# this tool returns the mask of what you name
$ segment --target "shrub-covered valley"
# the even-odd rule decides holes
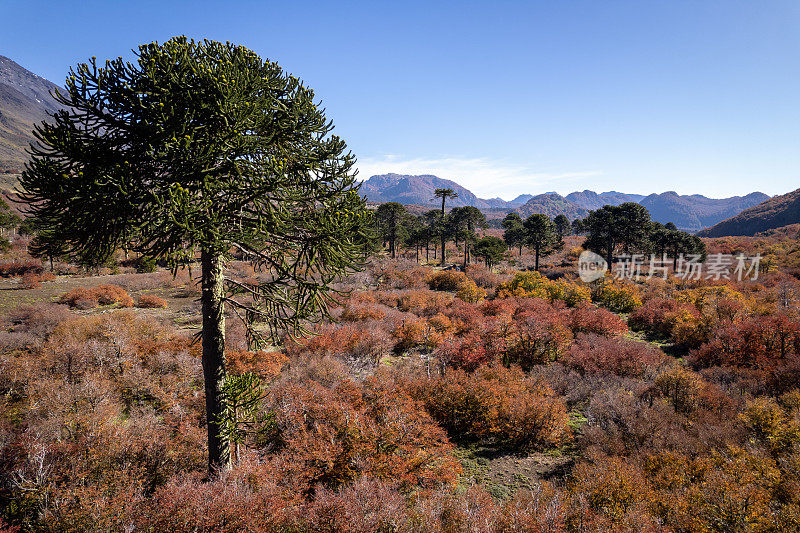
[[[242,394],[231,468],[208,478],[200,346],[192,339],[199,329],[199,289],[186,268],[174,275],[146,260],[126,259],[119,251],[112,262],[92,273],[56,260],[54,269],[26,254],[28,238],[21,235],[0,261],[2,288],[0,461],[3,531],[581,531],[786,531],[798,528],[800,444],[800,318],[798,314],[797,241],[785,238],[705,240],[710,250],[771,253],[772,263],[757,281],[603,280],[587,285],[575,279],[575,261],[584,237],[573,236],[534,273],[530,251],[512,251],[491,272],[478,260],[462,272],[416,262],[416,250],[399,247],[394,260],[378,250],[362,272],[350,275],[336,287],[349,293],[334,307],[332,320],[313,326],[316,336],[250,351],[244,328],[230,315],[226,339],[228,373],[257,383]],[[260,273],[247,262],[232,260],[227,273],[244,283],[257,283]],[[463,244],[447,243],[451,259],[460,263]]]

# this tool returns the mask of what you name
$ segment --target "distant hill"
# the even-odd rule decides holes
[[[531,197],[525,204],[514,210],[520,214],[523,219],[533,214],[544,214],[551,218],[564,214],[571,220],[584,217],[588,214],[588,210],[574,203],[562,196],[556,193],[547,193]]]
[[[611,205],[616,206],[626,202],[639,202],[645,195],[620,193],[615,191],[604,192],[599,194],[590,190],[579,191],[567,194],[566,199],[588,210],[595,210],[607,205]]]
[[[713,199],[700,195],[678,195],[674,190],[659,194],[652,194],[643,198],[639,203],[648,209],[653,220],[663,223],[673,222],[680,229],[691,232],[695,232],[733,216],[768,199],[768,195],[758,192],[754,192],[742,197],[738,196],[720,199]]]
[[[706,237],[739,236],[750,236],[791,225],[800,223],[800,188],[787,194],[770,198],[731,217],[701,232],[697,234]]]
[[[515,206],[524,204],[531,199],[535,195],[529,194],[521,194],[509,202],[508,203]]]
[[[434,191],[438,188],[452,188],[459,196],[446,202],[449,207],[473,206],[479,208],[505,207],[508,203],[500,199],[487,200],[479,198],[470,191],[453,181],[430,175],[403,175],[390,173],[382,175],[375,175],[363,182],[360,192],[368,201],[377,203],[392,202],[429,206],[433,207],[441,205],[441,200],[434,198]]]
[[[47,118],[48,113],[58,109],[57,103],[49,93],[59,87],[47,80],[27,70],[8,58],[0,55],[0,172],[19,172],[23,167],[27,159],[26,149],[33,140],[32,131],[35,124]]]

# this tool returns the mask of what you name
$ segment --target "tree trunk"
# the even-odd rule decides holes
[[[203,250],[201,254],[202,274],[202,362],[204,377],[208,434],[208,464],[211,473],[228,466],[230,462],[230,453],[229,444],[220,433],[219,421],[223,415],[225,405],[222,390],[226,380],[225,359],[225,336],[223,263],[221,254]]]
[[[535,271],[539,272],[538,271],[539,269],[539,259],[540,251],[539,246],[535,246]]]

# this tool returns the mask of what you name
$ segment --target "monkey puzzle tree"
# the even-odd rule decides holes
[[[402,241],[407,235],[407,231],[404,222],[408,219],[409,215],[406,209],[402,204],[395,202],[388,202],[380,205],[376,212],[376,216],[383,239],[388,245],[391,258],[395,258],[398,241]]]
[[[487,225],[485,215],[477,208],[473,206],[467,206],[459,208],[455,208],[450,212],[452,231],[457,239],[461,239],[464,243],[464,257],[463,266],[465,269],[470,259],[470,248],[473,243],[477,241],[476,228],[485,228]]]
[[[439,188],[434,190],[434,198],[441,198],[442,202],[441,213],[441,223],[439,228],[441,244],[441,259],[440,263],[443,267],[445,264],[446,256],[445,247],[447,238],[444,221],[446,214],[446,200],[449,198],[454,198],[458,197],[458,194],[454,192],[454,190],[450,188]]]
[[[474,249],[474,254],[478,257],[483,259],[487,268],[491,273],[492,267],[501,261],[505,255],[507,247],[505,242],[500,238],[493,236],[484,236],[476,242]]]
[[[533,249],[535,257],[535,270],[539,271],[539,262],[540,256],[545,256],[555,251],[562,242],[557,233],[555,225],[545,214],[532,214],[525,220],[524,225],[527,246]]]
[[[229,464],[229,444],[220,428],[225,409],[225,303],[249,324],[256,317],[268,324],[270,338],[307,333],[308,321],[323,317],[337,294],[332,282],[351,268],[360,251],[365,204],[354,188],[353,157],[342,140],[330,133],[334,127],[314,101],[314,92],[271,61],[264,61],[244,46],[176,37],[162,44],[152,43],[140,46],[132,63],[119,58],[99,65],[95,58],[72,69],[66,81],[66,92],[55,97],[66,108],[36,128],[31,160],[20,181],[39,227],[46,227],[40,242],[83,261],[101,262],[122,245],[153,258],[165,258],[175,267],[200,255],[202,296],[202,351],[208,432],[209,466],[212,470]],[[235,249],[265,273],[258,284],[245,284],[225,276],[226,260]]]
[[[563,214],[558,214],[553,220],[560,239],[570,234],[572,227],[568,218]]]
[[[525,243],[525,231],[522,219],[518,213],[510,211],[502,221],[501,225],[504,230],[503,239],[509,247],[517,246],[519,249],[519,255],[521,256],[523,247]]]

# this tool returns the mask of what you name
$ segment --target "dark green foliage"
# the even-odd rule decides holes
[[[521,250],[525,243],[525,232],[522,219],[519,214],[515,212],[511,212],[502,220],[502,227],[505,231],[504,232],[503,239],[509,247],[518,247],[521,255]]]
[[[540,214],[533,214],[524,221],[525,239],[526,245],[534,251],[535,259],[535,270],[539,270],[539,257],[548,255],[557,249],[562,242],[557,232],[555,224],[546,215]]]
[[[136,268],[137,272],[142,273],[150,273],[155,272],[157,267],[157,263],[155,259],[151,257],[147,256],[141,256],[136,263]]]
[[[485,236],[477,241],[474,247],[474,255],[484,260],[488,269],[491,271],[492,267],[500,262],[504,258],[507,248],[506,243],[500,238],[492,236]]]
[[[571,224],[571,230],[573,234],[578,235],[585,233],[585,227],[583,219],[574,219]]]
[[[607,205],[590,213],[583,221],[585,231],[588,235],[584,247],[604,256],[610,265],[617,246],[621,246],[627,254],[647,243],[648,232],[651,225],[649,214],[641,205],[630,202],[615,206]]]
[[[449,233],[458,241],[464,242],[464,267],[469,261],[471,248],[477,240],[476,229],[486,227],[486,221],[485,217],[481,211],[475,207],[469,206],[454,208],[447,217],[450,229]]]
[[[439,188],[434,191],[435,198],[441,198],[442,203],[441,206],[441,215],[439,228],[439,232],[441,247],[441,259],[440,264],[443,266],[446,260],[446,243],[447,239],[445,219],[446,215],[446,200],[449,198],[455,198],[459,195],[450,188]]]
[[[560,238],[562,238],[570,234],[572,228],[569,219],[563,214],[558,214],[553,220],[556,227],[556,230]]]
[[[37,127],[35,134],[40,143],[20,180],[39,230],[36,249],[49,255],[63,253],[83,263],[100,264],[120,246],[177,265],[202,255],[203,351],[208,420],[217,420],[224,406],[220,391],[225,382],[224,337],[224,303],[249,323],[256,317],[269,326],[272,337],[307,333],[308,322],[326,315],[337,294],[332,283],[350,269],[363,248],[364,204],[356,189],[353,168],[355,159],[341,139],[332,134],[333,125],[314,101],[314,92],[273,62],[265,61],[245,47],[211,41],[195,42],[179,36],[163,44],[153,43],[140,46],[133,64],[119,58],[99,65],[95,58],[72,69],[58,102],[71,110],[54,113],[52,120]],[[244,285],[225,276],[224,263],[233,248],[266,274],[259,285]],[[226,443],[209,423],[210,464],[212,468],[227,463]]]
[[[618,206],[607,206],[591,212],[583,222],[583,228],[588,235],[584,247],[604,256],[610,264],[618,247],[624,254],[639,253],[650,253],[671,256],[675,262],[680,254],[692,254],[705,255],[705,246],[701,239],[676,229],[674,224],[663,225],[650,220],[647,210],[639,204],[625,203]]]
[[[380,233],[383,240],[388,243],[390,256],[395,259],[398,242],[404,240],[408,235],[408,220],[409,214],[404,206],[396,202],[388,202],[380,205],[376,213],[376,217]]]
[[[10,208],[8,204],[4,199],[0,198],[0,229],[5,229],[5,230],[13,228],[19,225],[23,220],[14,212]]]

